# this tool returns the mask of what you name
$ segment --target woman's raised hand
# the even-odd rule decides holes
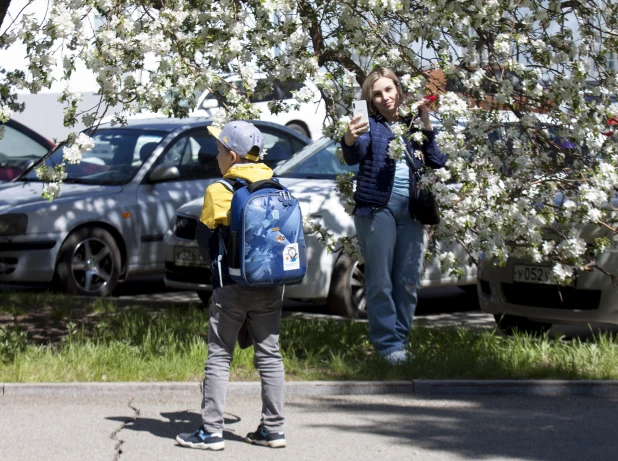
[[[433,127],[430,120],[429,115],[429,110],[424,100],[423,103],[419,105],[418,109],[421,120],[423,122],[424,128],[425,130],[429,131],[433,131]]]
[[[366,132],[368,128],[368,122],[360,122],[361,117],[362,116],[358,115],[351,119],[348,125],[348,128],[344,137],[344,141],[348,146],[352,146],[358,137]]]

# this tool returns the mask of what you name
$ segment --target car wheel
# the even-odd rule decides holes
[[[307,137],[310,137],[308,131],[303,125],[296,123],[291,123],[287,125],[285,125],[289,128],[300,133],[301,134]]]
[[[532,335],[539,335],[549,331],[553,324],[534,321],[524,317],[511,315],[495,314],[494,317],[496,323],[501,331],[508,335],[512,335],[516,332],[525,333]]]
[[[99,297],[110,295],[118,282],[121,264],[120,252],[114,239],[109,232],[100,228],[86,227],[78,230],[71,234],[63,244],[60,250],[56,270],[57,277],[65,293],[76,295]]]
[[[210,291],[198,290],[197,293],[202,303],[205,307],[209,307],[210,301],[212,295],[212,291]]]
[[[343,253],[338,259],[333,270],[327,302],[329,312],[334,315],[339,315],[354,318],[367,318],[367,305],[364,276],[364,267],[355,260]]]

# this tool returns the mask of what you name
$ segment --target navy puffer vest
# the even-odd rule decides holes
[[[345,161],[349,165],[360,164],[356,190],[354,197],[356,204],[353,214],[363,216],[373,216],[378,209],[387,205],[392,192],[396,166],[395,161],[387,155],[389,143],[394,137],[385,118],[379,115],[369,117],[370,131],[358,137],[353,146],[348,146],[342,137],[341,144]],[[435,142],[436,130],[430,131],[423,130],[426,140],[420,145],[413,141],[408,143],[409,153],[419,150],[424,154],[425,164],[435,169],[444,167],[448,157],[441,152]],[[422,162],[413,155],[416,168],[422,168]],[[403,119],[403,123],[409,125],[411,119]]]

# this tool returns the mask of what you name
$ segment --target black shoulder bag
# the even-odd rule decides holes
[[[407,162],[412,173],[410,176],[411,185],[410,183],[409,211],[410,217],[426,225],[437,225],[440,221],[440,217],[439,208],[432,191],[425,186],[420,186],[420,179],[425,170],[416,168],[413,158],[408,149],[408,143],[404,141]],[[392,131],[391,127],[386,123],[384,123],[388,128]]]
[[[416,167],[412,157],[407,147],[407,142],[406,145],[405,153],[411,172],[410,179],[412,183],[410,186],[409,209],[410,216],[414,219],[426,225],[437,225],[440,221],[440,216],[438,204],[432,191],[426,186],[421,186],[420,181],[424,168],[420,169]]]

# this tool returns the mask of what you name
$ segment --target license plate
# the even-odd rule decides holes
[[[514,282],[520,282],[542,284],[552,284],[553,282],[551,276],[552,272],[550,267],[543,266],[523,265],[515,265],[514,268],[513,278]]]
[[[198,248],[194,248],[180,247],[174,247],[174,258],[176,266],[206,266],[205,262],[203,261]]]

